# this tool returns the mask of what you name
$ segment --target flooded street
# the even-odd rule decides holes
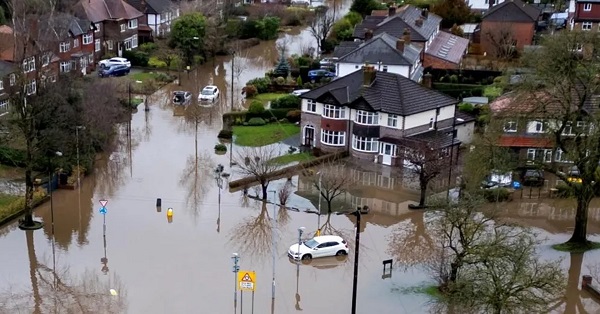
[[[231,58],[221,57],[182,77],[181,85],[167,86],[149,98],[150,112],[141,109],[133,115],[130,139],[125,128],[120,129],[121,149],[98,163],[94,175],[85,178],[79,191],[58,190],[53,196],[55,228],[52,232],[50,201],[35,210],[36,219],[46,222],[42,230],[25,232],[18,229],[16,221],[0,229],[0,313],[145,313],[231,313],[234,303],[234,279],[232,253],[238,253],[240,271],[256,271],[256,292],[237,296],[237,307],[250,314],[253,298],[255,313],[349,313],[352,293],[354,252],[344,259],[326,258],[299,265],[289,262],[286,250],[298,240],[298,227],[307,227],[303,239],[314,234],[318,227],[319,216],[305,211],[315,211],[318,197],[310,183],[297,176],[292,178],[294,193],[288,203],[297,210],[287,210],[245,197],[242,192],[228,192],[228,181],[241,178],[229,166],[230,154],[216,155],[214,149],[222,123],[221,116],[230,106]],[[434,281],[420,266],[394,267],[390,278],[383,275],[382,261],[389,259],[415,264],[427,259],[431,242],[427,227],[428,213],[409,211],[407,206],[419,197],[394,169],[356,166],[351,171],[357,183],[352,191],[340,197],[340,206],[351,208],[368,205],[372,212],[362,218],[360,247],[357,313],[428,313],[429,297],[414,288],[432,285]],[[560,259],[570,282],[564,300],[557,300],[556,313],[598,313],[600,306],[578,287],[581,276],[590,273],[600,280],[600,249],[580,255],[553,251],[549,245],[567,240],[570,235],[574,212],[572,201],[518,200],[497,205],[501,216],[535,228],[545,240],[540,252],[543,259]],[[196,92],[207,84],[216,84],[222,91],[221,102],[191,115],[175,111],[170,104],[170,92],[183,88]],[[275,42],[269,42],[252,48],[239,56],[247,66],[236,80],[233,91],[239,91],[244,83],[270,69],[277,57]],[[353,249],[355,218],[344,215],[321,215],[319,224],[324,233],[341,233]],[[600,241],[600,200],[594,200],[589,219],[590,240]],[[289,51],[296,54],[312,39],[306,30],[284,35],[290,39]],[[213,169],[220,163],[231,176],[225,179],[220,190]],[[100,200],[108,200],[106,216],[100,213]],[[269,191],[285,183],[285,179],[270,184]],[[272,295],[273,270],[275,274],[275,300]],[[172,220],[167,215],[167,208],[174,210]],[[156,207],[156,198],[163,200],[161,208]],[[233,145],[234,156],[241,148]],[[277,220],[275,229],[271,221],[274,216]],[[274,247],[276,263],[272,263]],[[339,11],[347,10],[348,2]]]

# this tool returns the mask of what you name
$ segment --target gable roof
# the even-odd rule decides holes
[[[166,12],[170,10],[173,4],[170,0],[125,0],[126,2],[139,11],[145,14],[160,14]]]
[[[66,13],[55,13],[57,14],[48,15],[41,17],[38,22],[38,26],[39,38],[49,41],[56,40],[64,40],[73,36],[78,36],[87,33],[93,24],[88,20],[79,18]]]
[[[370,86],[363,86],[364,69],[360,69],[346,76],[337,79],[325,85],[304,94],[299,97],[314,100],[325,103],[341,106],[346,106],[357,109],[390,113],[405,116],[438,108],[456,104],[458,101],[437,91],[429,89],[401,75],[388,72],[375,72],[375,79]]]
[[[357,48],[361,45],[361,42],[351,41],[343,41],[338,44],[334,49],[332,56],[333,57],[339,58],[344,56]]]
[[[466,53],[469,45],[469,40],[465,38],[453,35],[453,34],[444,31],[440,31],[432,42],[429,46],[426,52],[427,54],[440,59],[456,64],[460,64],[463,57]]]
[[[533,22],[537,21],[541,13],[541,9],[525,3],[520,0],[509,0],[494,6],[483,15],[482,19],[483,21],[504,22]]]
[[[397,11],[396,15],[386,17],[374,16],[369,16],[361,23],[356,25],[353,35],[357,38],[364,38],[365,29],[371,29],[375,35],[385,32],[397,38],[401,38],[406,27],[411,31],[411,39],[417,41],[427,41],[439,28],[442,18],[429,12],[425,13],[427,17],[423,17],[424,11],[411,5],[405,5]],[[417,20],[422,20],[422,26],[417,26]]]
[[[405,43],[404,51],[399,51],[396,46],[398,39],[386,33],[382,33],[363,43],[362,43],[356,48],[345,55],[339,58],[338,62],[357,63],[369,63],[374,64],[378,62],[391,65],[413,65],[420,57],[421,48],[418,48],[408,43]]]
[[[74,10],[79,17],[84,17],[95,23],[101,22],[107,20],[127,20],[141,17],[143,14],[122,0],[81,0],[75,5]]]

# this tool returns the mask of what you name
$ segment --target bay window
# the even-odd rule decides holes
[[[356,114],[355,121],[357,123],[369,125],[377,125],[378,123],[378,115],[376,112],[372,112],[360,110],[358,110]]]
[[[345,117],[345,108],[332,105],[324,105],[323,112],[323,116],[329,118],[340,119],[344,119]]]
[[[321,133],[321,143],[326,145],[335,146],[341,146],[345,145],[345,132],[336,131],[322,130]]]
[[[91,44],[93,41],[93,35],[91,34],[84,34],[83,37],[83,44],[86,45]]]
[[[353,149],[366,152],[378,152],[378,138],[376,138],[362,137],[354,135],[353,137],[353,141],[352,145]]]
[[[59,44],[59,52],[62,53],[66,52],[70,50],[70,42],[68,41],[64,41]]]
[[[531,148],[527,150],[527,160],[530,161],[551,162],[552,162],[552,150],[550,149],[539,149]]]

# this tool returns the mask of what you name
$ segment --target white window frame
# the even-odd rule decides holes
[[[591,11],[592,9],[592,3],[584,3],[583,7],[583,11]]]
[[[101,44],[100,39],[95,39],[95,52],[99,52],[101,49]]]
[[[37,84],[35,79],[28,82],[25,87],[26,94],[29,95],[35,94],[37,90]]]
[[[121,25],[120,23],[120,32],[125,32],[127,28],[127,24],[126,23],[122,23]]]
[[[552,153],[552,149],[528,148],[527,153],[527,159],[529,162],[540,161],[547,163],[552,162],[553,157]]]
[[[383,65],[382,68],[382,72],[388,72],[388,66],[387,65]]]
[[[4,89],[4,83],[3,79],[0,79],[0,91]]]
[[[79,47],[79,38],[75,38],[73,41],[73,47],[75,48]]]
[[[345,144],[346,132],[339,131],[321,130],[321,134],[320,139],[321,143],[328,146],[344,146]]]
[[[355,123],[365,125],[378,125],[379,123],[379,116],[377,112],[373,112],[361,110],[357,110],[356,113],[354,121]]]
[[[138,47],[138,35],[136,34],[131,37],[131,48],[134,49]]]
[[[71,62],[69,61],[62,61],[61,63],[60,61],[59,69],[61,73],[67,73],[71,71]]]
[[[355,150],[363,152],[376,153],[379,151],[379,145],[378,138],[373,138],[361,137],[354,135],[353,134],[352,148]]]
[[[94,56],[93,54],[89,54],[88,57],[88,64],[94,64]]]
[[[94,32],[96,33],[100,32],[100,29],[101,23],[95,23],[93,24],[95,28]]]
[[[503,128],[504,132],[509,133],[513,133],[517,132],[518,128],[518,122],[513,120],[508,120],[510,121],[505,121]]]
[[[10,86],[14,86],[16,83],[16,75],[13,73],[12,72],[9,76],[9,82]]]
[[[591,22],[582,22],[581,27],[582,30],[585,31],[590,31],[592,29],[593,25],[593,23]]]
[[[571,122],[566,122],[565,124],[562,132],[561,135],[570,136],[576,134],[573,131],[573,127]]]
[[[23,71],[26,73],[31,72],[36,70],[35,59],[34,57],[30,57],[23,60]]]
[[[556,150],[555,156],[555,160],[556,162],[569,163],[573,163],[573,161],[567,159],[566,154],[560,148]]]
[[[44,53],[41,58],[42,67],[48,66],[50,62],[51,57],[49,53]]]
[[[545,133],[546,131],[546,125],[545,121],[541,120],[533,120],[535,121],[531,121],[531,122],[533,125],[529,133]]]
[[[387,126],[389,127],[398,128],[398,115],[390,114],[388,114]]]
[[[71,48],[70,47],[70,41],[62,41],[64,42],[60,42],[59,47],[59,52],[62,53],[68,52]]]
[[[10,103],[9,99],[3,99],[5,100],[0,100],[0,113],[8,112]]]
[[[316,101],[312,100],[309,99],[308,101],[307,99],[306,112],[310,112],[315,113],[317,112],[317,105]]]
[[[112,40],[108,40],[107,43],[108,50],[112,50],[114,49],[114,45]]]
[[[137,29],[138,27],[138,20],[136,19],[131,19],[130,21],[129,19],[127,25],[128,29]]]
[[[88,34],[90,33],[83,35],[83,45],[88,45],[93,43],[94,42],[94,38],[93,34]]]
[[[345,116],[345,112],[346,112],[345,108],[333,105],[325,104],[323,107],[323,112],[322,116],[331,119],[346,119]]]

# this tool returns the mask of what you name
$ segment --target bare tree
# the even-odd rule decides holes
[[[320,7],[316,10],[314,18],[309,26],[309,30],[311,34],[317,42],[317,47],[318,53],[321,53],[325,44],[326,40],[330,33],[336,20],[335,12],[331,12],[325,7]]]
[[[264,201],[260,202],[256,202],[260,207],[260,211],[258,215],[254,217],[248,217],[231,230],[232,232],[230,236],[230,242],[235,244],[240,253],[260,259],[265,256],[271,251],[272,241],[272,232],[274,232],[274,227],[271,222],[272,221],[267,207],[268,203]]]
[[[267,200],[267,189],[271,179],[271,173],[278,169],[280,167],[275,163],[270,161],[279,155],[275,145],[270,146],[265,146],[249,148],[246,148],[237,153],[235,160],[238,166],[238,171],[243,175],[252,178],[258,182],[262,189],[262,199]]]
[[[428,186],[430,182],[448,168],[450,160],[454,156],[449,156],[450,149],[442,144],[447,135],[440,135],[435,138],[428,141],[406,138],[404,141],[404,146],[400,148],[401,150],[400,154],[404,160],[405,165],[413,170],[418,179],[420,190],[420,197],[418,206],[410,206],[413,208],[422,208],[426,207],[426,195]]]
[[[312,184],[324,199],[327,205],[328,213],[332,213],[333,209],[332,204],[335,199],[349,190],[354,185],[355,180],[345,163],[338,163],[331,161],[324,164],[324,166],[317,171],[319,172],[313,172],[309,179]]]
[[[485,51],[493,57],[502,60],[506,60],[511,59],[517,56],[517,49],[516,47],[517,41],[514,35],[515,30],[510,22],[499,22],[494,25],[494,27],[485,31],[484,35],[486,40],[489,44],[488,48],[492,51]]]
[[[207,152],[200,154],[196,151],[195,155],[188,157],[185,169],[183,169],[179,183],[180,186],[186,188],[186,204],[193,212],[195,218],[197,214],[199,205],[202,199],[210,189],[213,177],[213,173],[215,165],[210,155]]]
[[[252,58],[250,58],[248,51],[241,48],[239,44],[238,44],[231,48],[231,82],[231,92],[230,90],[231,103],[230,105],[232,110],[235,109],[235,104],[239,104],[239,107],[236,109],[243,109],[243,103],[239,96],[245,93],[244,88],[240,88],[240,85],[245,83],[239,81],[241,76],[249,67],[249,63]],[[235,92],[241,90],[241,93]]]

